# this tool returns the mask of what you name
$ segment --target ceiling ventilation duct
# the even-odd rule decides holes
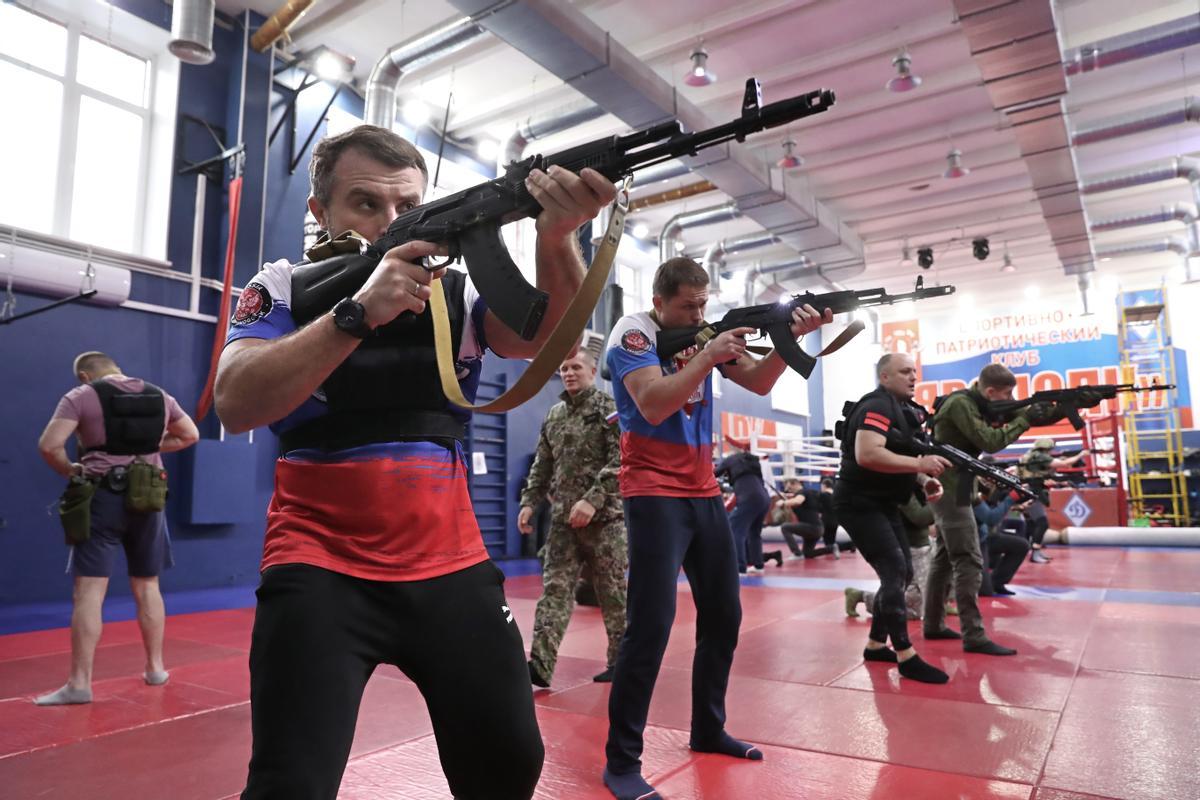
[[[1136,169],[1099,177],[1085,182],[1081,189],[1083,194],[1101,193],[1176,179],[1187,179],[1190,183],[1196,204],[1200,206],[1200,159],[1189,157],[1174,157],[1162,162]]]
[[[589,101],[583,100],[541,115],[528,117],[512,134],[502,148],[497,165],[498,175],[508,163],[520,160],[529,142],[576,126],[604,116],[604,110]]]
[[[1197,209],[1194,205],[1183,203],[1162,206],[1157,210],[1096,221],[1091,224],[1091,231],[1104,231],[1177,221],[1182,222],[1187,225],[1193,225],[1197,220]]]
[[[778,243],[780,238],[769,232],[759,232],[731,239],[722,239],[715,242],[706,249],[701,265],[708,272],[710,291],[714,294],[720,294],[720,287],[721,273],[725,265],[725,256],[732,253],[742,252]]]
[[[484,36],[485,32],[477,23],[477,17],[464,17],[428,30],[407,41],[391,47],[372,69],[367,85],[365,119],[366,123],[391,129],[395,117],[397,88],[404,75],[454,53]]]
[[[1110,118],[1076,130],[1072,136],[1072,143],[1078,146],[1103,141],[1188,122],[1200,122],[1200,106],[1194,98],[1188,97],[1116,117]]]
[[[1173,252],[1186,258],[1192,250],[1192,243],[1182,236],[1169,236],[1164,238],[1133,242],[1110,246],[1097,249],[1097,257],[1105,259],[1127,256],[1140,255],[1164,252]]]
[[[681,240],[681,235],[684,230],[736,219],[742,215],[735,201],[731,201],[721,205],[677,214],[666,223],[659,235],[659,254],[661,263],[679,254],[678,244]]]
[[[215,9],[215,0],[175,0],[172,10],[171,39],[168,44],[169,51],[183,62],[198,65],[206,65],[212,62],[215,56],[212,46]]]
[[[1139,30],[1090,43],[1068,51],[1064,55],[1064,66],[1067,75],[1074,75],[1116,65],[1191,46],[1200,43],[1200,15],[1193,14]]]
[[[481,25],[630,127],[638,129],[673,118],[680,120],[686,129],[697,130],[712,126],[716,122],[573,5],[555,0],[524,0],[518,3],[493,0],[449,0],[463,14],[491,12]],[[779,236],[783,243],[820,261],[856,262],[859,273],[864,268],[862,240],[826,206],[810,194],[804,181],[789,179],[789,174],[770,167],[735,142],[681,160],[732,198],[741,214]]]

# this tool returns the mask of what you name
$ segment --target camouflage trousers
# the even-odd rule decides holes
[[[907,620],[921,620],[923,613],[923,591],[927,582],[933,547],[927,545],[922,547],[910,547],[913,576],[908,583],[905,590],[905,596],[907,615]],[[867,612],[872,611],[876,592],[866,590],[863,601]]]
[[[536,607],[530,658],[540,674],[548,680],[552,677],[559,648],[575,604],[575,586],[584,564],[590,567],[608,638],[606,665],[613,666],[626,624],[626,572],[628,564],[627,536],[623,516],[613,520],[574,528],[556,520],[552,524],[543,553],[543,594]]]

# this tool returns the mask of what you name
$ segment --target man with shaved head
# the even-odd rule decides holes
[[[925,418],[925,410],[912,401],[916,380],[916,367],[911,355],[897,353],[884,355],[877,365],[878,387],[863,397],[848,410],[841,438],[842,459],[834,495],[838,518],[859,550],[878,575],[881,585],[873,600],[871,628],[863,655],[865,661],[897,663],[901,677],[928,683],[947,683],[948,674],[921,659],[908,637],[904,588],[913,577],[911,555],[899,508],[917,493],[934,501],[943,493],[937,478],[950,464],[938,455],[907,456],[904,445],[920,430]]]

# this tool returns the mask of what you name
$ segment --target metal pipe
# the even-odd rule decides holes
[[[1197,221],[1197,206],[1185,203],[1177,203],[1162,206],[1156,210],[1096,221],[1090,225],[1091,231],[1104,231],[1176,221],[1191,225]]]
[[[1115,173],[1084,182],[1080,191],[1084,194],[1100,193],[1176,179],[1187,179],[1191,184],[1195,203],[1200,207],[1200,159],[1186,156],[1177,156],[1155,164],[1130,171]]]
[[[685,185],[681,187],[652,194],[647,194],[630,201],[630,212],[652,207],[676,201],[700,194],[715,190],[716,186],[707,180]]]
[[[215,53],[212,47],[215,6],[214,0],[175,0],[172,10],[171,39],[168,44],[168,50],[183,62],[199,65],[206,65],[214,61]]]
[[[714,242],[706,249],[701,265],[708,271],[711,291],[715,294],[720,294],[720,274],[725,265],[725,256],[731,254],[774,244],[780,241],[778,236],[768,231],[764,231],[730,239],[722,239]]]
[[[497,166],[498,175],[507,164],[520,160],[529,142],[576,126],[598,118],[605,114],[604,110],[589,101],[579,101],[540,115],[532,115],[519,125],[502,147]]]
[[[1200,121],[1200,105],[1195,102],[1194,98],[1188,97],[1160,105],[1100,121],[1087,127],[1076,129],[1072,135],[1072,145],[1081,145],[1108,140],[1182,123]]]
[[[1200,43],[1200,14],[1194,14],[1131,32],[1090,43],[1068,51],[1064,55],[1064,66],[1067,76],[1096,70],[1191,46]]]
[[[406,73],[430,64],[465,47],[485,35],[485,31],[477,24],[475,17],[463,17],[421,33],[405,42],[392,46],[372,68],[367,86],[364,118],[366,123],[390,129],[395,118],[396,94],[398,85]]]
[[[641,171],[637,176],[637,186],[644,190],[648,190],[654,184],[689,174],[692,169],[678,160],[671,160]],[[637,189],[636,185],[632,196],[637,197]]]
[[[1096,256],[1103,259],[1169,251],[1185,257],[1191,252],[1191,243],[1182,236],[1171,236],[1162,238],[1128,243],[1097,249]]]
[[[721,205],[678,214],[668,220],[659,235],[659,245],[660,263],[668,260],[676,255],[675,244],[683,230],[739,218],[742,214],[734,200]]]
[[[286,34],[288,29],[313,5],[314,0],[287,0],[263,23],[250,40],[251,47],[258,52],[264,52],[269,48],[280,38]]]

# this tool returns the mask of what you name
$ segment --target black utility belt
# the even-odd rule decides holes
[[[98,486],[115,493],[123,493],[128,489],[129,483],[129,467],[126,465],[119,465],[112,468],[97,479]]]

